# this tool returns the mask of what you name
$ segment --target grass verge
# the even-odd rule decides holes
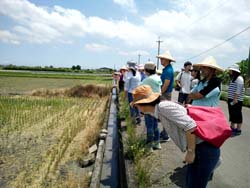
[[[136,127],[137,126],[132,123],[132,120],[129,115],[129,107],[124,95],[123,91],[119,96],[120,108],[118,116],[118,117],[125,120],[126,128],[126,137],[124,145],[124,150],[125,158],[132,161],[135,172],[135,181],[138,187],[142,188],[151,186],[151,176],[153,167],[153,163],[152,163],[154,155],[150,155],[149,151],[147,148],[145,144],[145,140],[144,135],[141,134],[137,134]]]

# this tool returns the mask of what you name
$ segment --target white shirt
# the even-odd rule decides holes
[[[190,94],[191,90],[191,83],[192,77],[190,72],[187,72],[183,71],[181,72],[177,75],[175,80],[179,80],[182,86],[180,92],[187,94]]]
[[[139,85],[141,81],[141,77],[139,72],[137,71],[136,70],[136,74],[134,77],[131,71],[129,71],[126,76],[126,77],[125,83],[124,90],[130,93],[132,93],[133,90]]]

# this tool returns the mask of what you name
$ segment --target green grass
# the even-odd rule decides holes
[[[243,106],[250,107],[250,97],[245,95],[243,98]],[[227,92],[223,91],[221,93],[220,100],[228,101],[226,100],[228,100],[228,96]]]
[[[0,95],[13,94],[24,94],[31,91],[41,89],[48,89],[67,88],[72,87],[76,85],[83,84],[94,84],[111,85],[111,79],[106,77],[99,77],[89,76],[81,77],[81,79],[76,79],[68,77],[66,79],[62,77],[60,78],[56,78],[34,77],[17,77],[13,75],[11,76],[3,76],[2,72],[0,72]]]
[[[59,78],[66,79],[76,79],[93,80],[111,80],[113,76],[105,74],[104,75],[92,74],[86,74],[62,73],[50,73],[42,72],[44,73],[34,72],[27,72],[9,71],[0,71],[0,77],[19,77],[44,78],[54,78],[61,79]]]
[[[135,171],[135,178],[137,185],[137,187],[142,188],[150,187],[151,185],[151,177],[153,165],[152,160],[153,155],[149,155],[149,153],[148,149],[145,144],[145,135],[141,135],[137,134],[136,125],[134,125],[131,118],[130,119],[129,110],[129,106],[125,98],[124,93],[125,92],[121,92],[119,96],[120,107],[119,111],[118,116],[121,119],[125,119],[126,127],[126,137],[124,145],[125,151],[125,153],[124,151],[126,157],[133,162]]]

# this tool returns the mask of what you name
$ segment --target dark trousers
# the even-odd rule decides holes
[[[178,102],[182,104],[187,104],[188,102],[188,95],[190,95],[185,93],[179,92],[178,98]]]
[[[239,124],[243,122],[242,111],[242,107],[243,103],[242,101],[238,101],[236,104],[232,105],[230,103],[234,100],[232,99],[228,99],[228,106],[229,116],[229,120],[230,122]]]
[[[220,154],[220,148],[218,148],[204,141],[204,142],[201,143],[196,145],[195,154],[195,158],[194,163],[187,165],[186,184],[186,188],[206,188],[208,182],[215,168],[215,167],[219,160]]]

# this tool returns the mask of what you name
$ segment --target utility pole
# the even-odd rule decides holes
[[[249,80],[250,78],[250,48],[249,46],[249,50],[248,63],[248,67],[247,76]]]
[[[141,54],[139,52],[138,57],[138,66],[140,63],[140,58]]]
[[[158,56],[160,52],[160,43],[164,41],[160,41],[160,37],[159,36],[158,41],[156,41],[158,44]],[[159,58],[157,56],[157,69],[159,69]]]

